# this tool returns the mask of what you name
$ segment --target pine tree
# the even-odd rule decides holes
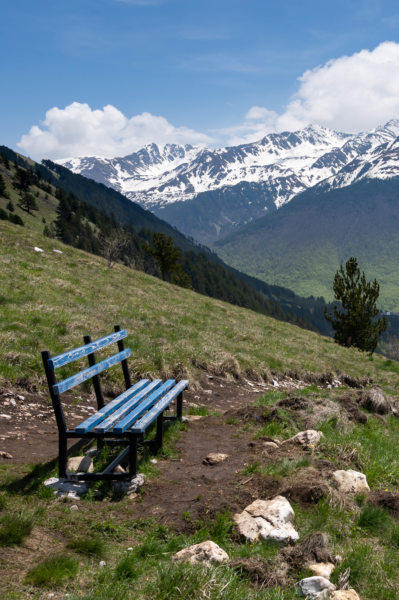
[[[38,207],[36,201],[34,197],[31,193],[27,192],[25,192],[20,199],[18,205],[19,203],[20,208],[29,214],[32,214],[31,211],[36,210],[38,210]]]
[[[0,196],[3,197],[8,198],[8,195],[6,186],[4,178],[0,173]]]
[[[334,339],[338,343],[349,347],[353,346],[372,354],[378,343],[378,337],[387,327],[386,317],[378,318],[379,310],[376,305],[380,288],[375,278],[373,282],[367,282],[364,272],[360,272],[356,258],[352,257],[345,263],[345,268],[341,265],[334,278],[333,287],[335,297],[341,306],[334,306],[332,316],[325,308],[325,317],[332,325],[335,332]]]
[[[156,261],[161,272],[162,279],[164,280],[178,269],[178,262],[180,255],[180,250],[174,246],[172,238],[161,233],[154,233],[152,239],[152,244],[150,247],[147,243],[144,248],[146,252],[152,256]]]

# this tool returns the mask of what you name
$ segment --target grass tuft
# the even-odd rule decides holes
[[[33,516],[26,514],[18,514],[8,513],[0,516],[0,546],[4,546],[21,545],[24,540],[31,532],[33,525]]]
[[[105,556],[106,552],[105,544],[101,539],[94,537],[79,537],[72,540],[67,544],[67,548],[71,549],[80,554],[83,554],[89,556],[101,558]]]
[[[78,561],[73,557],[66,555],[56,555],[45,560],[29,570],[25,578],[25,582],[40,587],[54,587],[62,585],[67,580],[74,578],[78,569]]]

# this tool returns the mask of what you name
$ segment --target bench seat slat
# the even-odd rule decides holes
[[[165,394],[166,394],[175,383],[175,380],[167,380],[147,398],[136,408],[131,412],[121,421],[114,427],[113,432],[116,433],[124,433],[129,427],[158,401]]]
[[[105,418],[124,404],[134,395],[138,393],[151,382],[147,379],[142,379],[112,401],[107,404],[74,428],[77,433],[86,433],[105,419]]]
[[[86,356],[94,352],[102,349],[115,342],[115,343],[127,337],[127,330],[121,330],[121,331],[113,333],[109,335],[98,339],[88,344],[71,350],[50,358],[47,362],[49,368],[55,369]]]
[[[125,403],[108,417],[108,418],[95,427],[95,433],[104,433],[108,431],[119,421],[123,419],[126,415],[130,414],[133,409],[156,388],[162,383],[162,380],[154,380],[142,390],[133,396],[129,401]]]
[[[182,380],[173,387],[173,388],[140,419],[135,424],[129,431],[140,434],[145,432],[148,427],[170,404],[183,390],[187,388],[189,384],[189,380]]]
[[[54,394],[59,394],[68,390],[98,374],[110,367],[129,357],[131,354],[130,348],[125,350],[105,359],[99,363],[80,372],[52,386]]]

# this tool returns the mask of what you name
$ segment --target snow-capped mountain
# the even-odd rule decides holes
[[[183,213],[195,213],[209,192],[212,196],[216,213],[204,224],[204,228],[214,228],[214,233],[206,239],[195,230],[195,235],[199,241],[211,242],[213,237],[219,237],[222,223],[230,222],[226,230],[222,228],[222,234],[259,216],[262,212],[281,207],[299,193],[316,186],[326,190],[346,186],[365,177],[385,179],[399,175],[399,119],[364,133],[348,134],[313,125],[299,131],[268,134],[258,142],[217,149],[169,144],[162,146],[151,144],[128,156],[114,158],[84,157],[59,160],[63,166],[115,189],[178,227],[187,220]],[[253,206],[249,201],[247,215],[243,206],[243,195],[249,188],[256,201]],[[240,195],[240,210],[235,212],[234,201]],[[231,215],[226,203],[229,193],[231,198]],[[193,232],[183,226],[183,232],[192,236]],[[224,204],[220,214],[220,202]],[[256,188],[260,192],[256,198]]]

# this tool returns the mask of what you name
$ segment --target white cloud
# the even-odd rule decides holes
[[[231,144],[252,141],[272,131],[292,130],[299,129],[309,124],[314,123],[338,130],[349,132],[368,130],[391,119],[399,117],[399,44],[392,42],[384,42],[371,51],[366,49],[349,56],[345,56],[328,61],[325,65],[306,71],[299,79],[300,84],[299,89],[289,101],[284,111],[279,115],[263,107],[255,106],[248,111],[242,124],[218,132],[226,137],[226,141]]]
[[[242,123],[226,128],[212,131],[212,136],[184,127],[176,127],[161,116],[144,113],[128,118],[111,104],[94,111],[89,105],[75,102],[62,109],[54,107],[49,110],[43,123],[32,127],[29,134],[23,135],[18,145],[25,152],[34,158],[61,158],[86,155],[94,155],[110,157],[126,155],[149,143],[179,143],[232,145],[256,141],[269,132],[298,129],[313,123],[348,132],[368,130],[393,118],[399,118],[399,44],[394,42],[383,42],[373,50],[362,50],[352,55],[330,60],[325,64],[304,72],[299,79],[299,89],[288,102],[281,114],[261,106],[253,106],[245,115]]]
[[[265,134],[276,130],[276,124],[279,114],[264,107],[257,106],[253,106],[245,115],[243,123],[239,125],[217,130],[214,132],[220,135],[228,145],[236,145],[244,143],[248,143],[256,141],[262,138]]]
[[[100,109],[94,110],[87,104],[75,102],[62,109],[55,107],[47,111],[45,121],[39,126],[35,125],[30,130],[29,134],[23,135],[18,145],[22,150],[35,159],[48,158],[56,159],[69,157],[95,155],[106,157],[111,157],[127,155],[148,143],[208,144],[214,141],[208,136],[185,127],[175,127],[162,116],[155,116],[147,112],[128,118],[112,105],[108,105]]]

